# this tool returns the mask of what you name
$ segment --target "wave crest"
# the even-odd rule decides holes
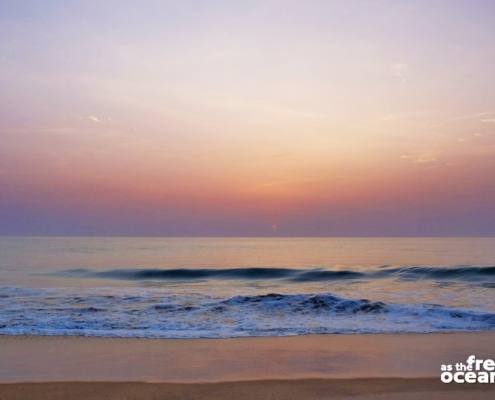
[[[218,269],[206,268],[187,268],[165,269],[154,268],[148,269],[117,269],[102,271],[97,271],[85,269],[75,269],[67,270],[56,274],[71,277],[81,277],[132,280],[207,280],[214,279],[247,280],[262,280],[283,279],[294,282],[311,282],[344,280],[379,279],[422,280],[420,279],[439,280],[486,281],[495,276],[495,266],[479,266],[433,267],[421,266],[383,267],[367,270],[339,269],[334,270],[321,268],[308,269],[259,267]],[[485,282],[485,287],[492,287],[493,282]]]

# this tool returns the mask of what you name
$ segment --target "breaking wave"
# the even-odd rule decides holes
[[[495,330],[495,313],[471,309],[449,307],[433,304],[402,304],[340,297],[330,293],[314,293],[288,294],[270,293],[254,295],[241,295],[223,298],[194,294],[168,294],[161,289],[133,290],[129,288],[93,289],[82,294],[60,289],[32,289],[8,287],[0,289],[0,334],[9,335],[25,334],[168,338],[208,338],[262,336],[279,336],[336,333],[372,333],[474,331]]]

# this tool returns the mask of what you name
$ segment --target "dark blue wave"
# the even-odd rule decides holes
[[[292,312],[331,311],[344,314],[369,313],[384,313],[389,311],[387,304],[380,301],[371,301],[367,299],[346,299],[335,296],[331,294],[299,294],[287,295],[275,293],[269,293],[269,294],[249,296],[236,296],[228,299],[222,302],[223,305],[233,306],[256,305],[283,307],[289,307]]]
[[[486,281],[495,277],[495,266],[473,266],[439,267],[408,266],[406,267],[383,267],[366,271],[349,269],[339,270],[334,270],[318,268],[310,269],[276,268],[233,268],[223,269],[201,268],[157,269],[118,269],[102,271],[97,271],[85,269],[74,269],[61,272],[64,276],[134,280],[206,280],[210,279],[251,280],[262,280],[283,279],[295,282],[311,282],[326,281],[393,278],[403,280],[419,280],[423,279],[434,280],[483,281],[485,287],[492,287],[494,282]]]

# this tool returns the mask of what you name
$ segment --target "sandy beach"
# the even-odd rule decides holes
[[[299,337],[202,340],[116,339],[109,338],[10,336],[0,337],[0,399],[179,399],[253,399],[261,398],[280,399],[355,398],[359,399],[474,398],[493,398],[495,387],[491,385],[469,385],[441,384],[439,364],[463,361],[472,353],[480,357],[492,357],[495,334],[490,333],[452,334],[315,335]]]
[[[298,380],[252,381],[188,384],[160,383],[139,383],[133,382],[123,383],[109,382],[91,383],[83,382],[8,384],[0,385],[0,399],[5,400],[25,400],[29,399],[50,400],[68,399],[79,400],[93,400],[106,399],[110,400],[153,399],[193,399],[220,400],[234,399],[243,400],[247,399],[298,400],[335,399],[374,400],[383,399],[401,400],[424,399],[444,400],[451,399],[493,399],[494,391],[490,386],[475,385],[469,386],[454,386],[444,385],[435,379],[371,379],[315,380]]]

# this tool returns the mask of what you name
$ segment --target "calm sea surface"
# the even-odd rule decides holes
[[[204,337],[282,336],[316,333],[429,332],[495,330],[495,238],[87,238],[15,238],[0,238],[0,334],[17,335],[21,334],[191,338]]]

